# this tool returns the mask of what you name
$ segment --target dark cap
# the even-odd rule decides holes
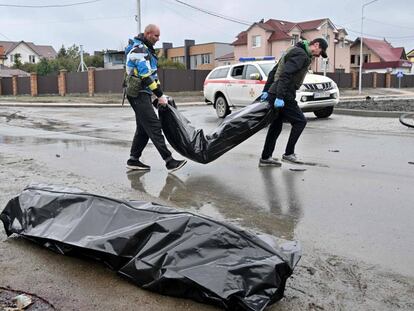
[[[313,40],[312,39],[311,44],[318,43],[319,43],[319,47],[321,48],[321,52],[320,56],[324,57],[322,58],[327,58],[327,54],[326,51],[328,47],[328,45],[327,41],[323,38],[317,38]]]

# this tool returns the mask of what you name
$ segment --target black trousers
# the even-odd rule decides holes
[[[305,117],[303,113],[297,104],[296,100],[290,100],[285,102],[285,106],[279,110],[279,114],[277,118],[273,121],[269,127],[264,146],[261,157],[263,159],[267,159],[271,157],[275,148],[276,142],[281,132],[284,121],[288,121],[292,126],[288,142],[285,151],[286,155],[294,154],[295,146],[302,132],[305,127],[307,122]]]
[[[131,148],[130,154],[131,158],[138,159],[141,157],[143,151],[147,144],[150,138],[163,159],[166,161],[172,159],[172,154],[168,149],[165,142],[160,121],[157,116],[152,105],[151,96],[147,93],[139,93],[138,97],[134,98],[127,96],[128,100],[135,113],[136,119],[136,129]]]

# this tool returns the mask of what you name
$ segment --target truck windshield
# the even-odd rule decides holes
[[[260,67],[263,71],[266,76],[268,76],[270,71],[272,70],[275,65],[275,63],[267,63],[263,64],[259,64]]]

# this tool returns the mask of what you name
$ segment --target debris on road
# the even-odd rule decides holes
[[[31,293],[27,293],[22,291],[16,290],[9,287],[0,287],[0,310],[5,311],[12,311],[35,310],[50,311],[55,310],[54,306],[47,301],[43,298]]]

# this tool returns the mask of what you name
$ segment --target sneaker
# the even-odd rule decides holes
[[[186,160],[180,160],[170,159],[166,164],[166,166],[169,172],[172,172],[177,170],[183,167],[187,162]]]
[[[272,158],[271,157],[267,159],[262,159],[262,157],[259,161],[259,167],[280,167],[282,165],[279,161],[278,163],[278,159]]]
[[[135,170],[150,170],[150,166],[147,165],[143,163],[138,160],[129,159],[126,166],[128,169]]]
[[[284,161],[296,164],[303,164],[303,162],[298,159],[296,155],[297,154],[292,154],[288,155],[284,154],[282,157],[282,161]]]

